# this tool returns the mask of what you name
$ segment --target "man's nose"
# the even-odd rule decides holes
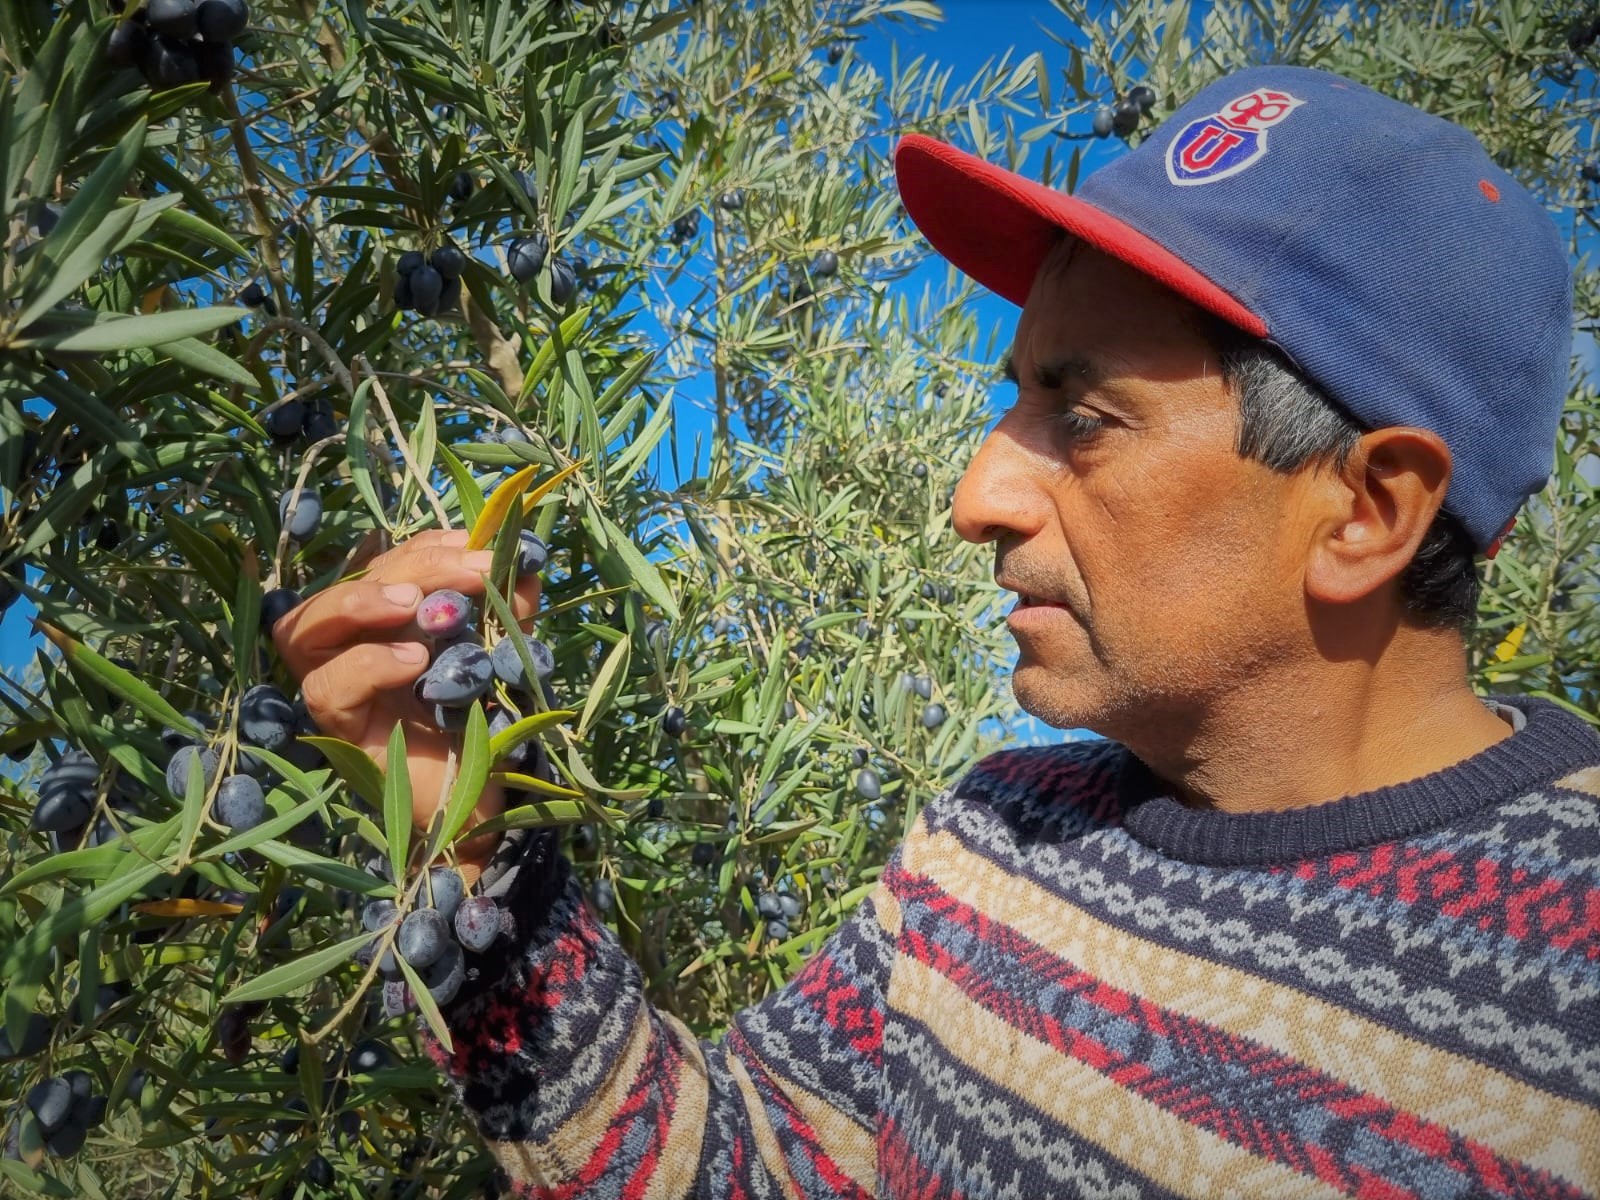
[[[1031,536],[1041,527],[1049,506],[1038,476],[1039,464],[1015,439],[1004,418],[986,437],[957,486],[952,512],[952,525],[962,539],[977,544],[988,543],[1008,534]]]

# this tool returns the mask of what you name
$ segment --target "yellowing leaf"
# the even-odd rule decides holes
[[[158,917],[185,918],[208,916],[235,916],[243,911],[242,904],[185,898],[179,898],[136,903],[131,906],[134,912]]]
[[[585,464],[589,459],[585,456],[562,469],[523,498],[523,514],[527,514],[547,495],[558,485]]]
[[[513,505],[532,480],[537,470],[537,466],[529,465],[516,473],[499,486],[488,498],[469,535],[468,549],[481,550],[489,545],[501,528]]]
[[[1511,630],[1504,640],[1499,645],[1493,654],[1497,662],[1505,662],[1515,657],[1518,653],[1526,633],[1526,624],[1520,624]]]

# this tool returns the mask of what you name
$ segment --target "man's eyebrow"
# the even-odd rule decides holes
[[[1104,372],[1100,365],[1090,358],[1080,354],[1066,353],[1057,358],[1035,363],[1033,374],[1041,385],[1047,388],[1059,387],[1068,377],[1092,384],[1102,378]],[[1002,376],[1014,385],[1021,385],[1014,357],[1008,354],[1002,365]]]

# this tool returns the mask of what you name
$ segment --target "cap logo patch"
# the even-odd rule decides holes
[[[1262,88],[1235,99],[1213,114],[1192,121],[1179,132],[1170,145],[1166,157],[1167,175],[1173,184],[1183,186],[1206,184],[1238,174],[1255,164],[1266,155],[1268,130],[1283,121],[1304,102],[1281,90]]]

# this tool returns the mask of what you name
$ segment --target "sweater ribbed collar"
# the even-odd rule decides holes
[[[1529,697],[1497,697],[1491,708],[1515,708],[1526,718],[1515,733],[1464,761],[1423,778],[1315,805],[1278,812],[1237,814],[1185,807],[1144,763],[1125,749],[1118,784],[1125,828],[1138,840],[1169,857],[1220,867],[1270,866],[1306,860],[1433,832],[1494,803],[1528,793],[1583,767],[1600,764],[1600,736],[1579,718],[1551,702]]]

